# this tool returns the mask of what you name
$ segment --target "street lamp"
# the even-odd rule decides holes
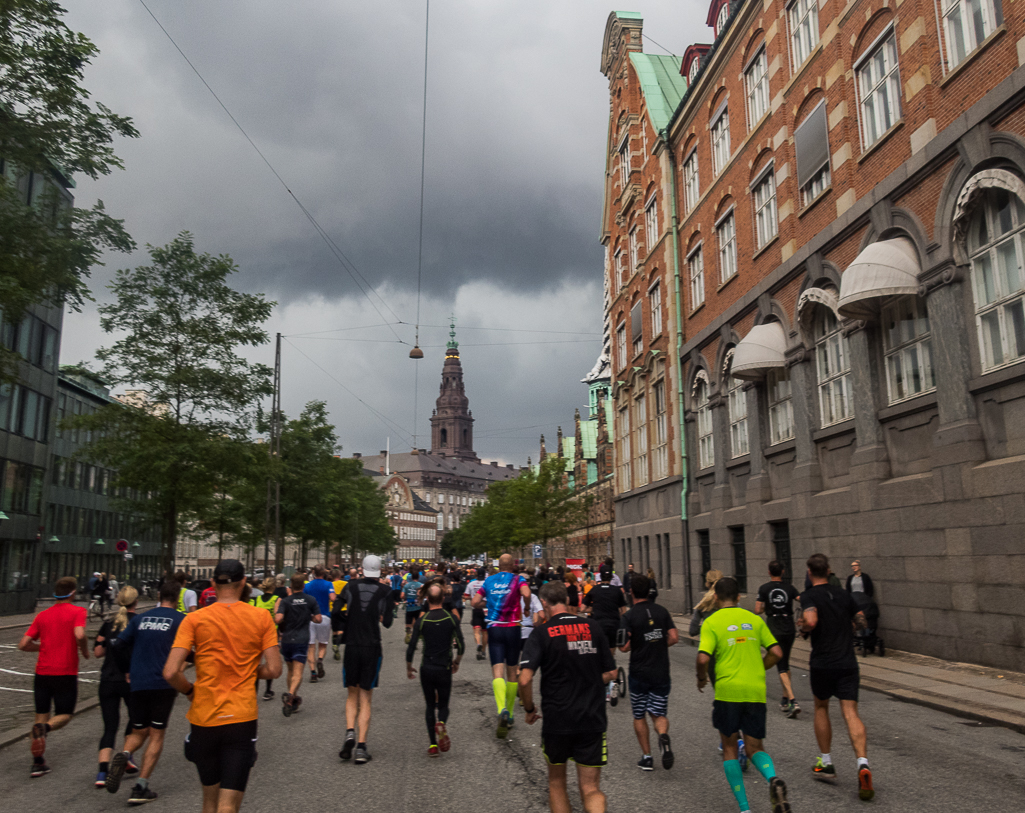
[[[132,548],[138,548],[142,547],[140,542],[139,544],[137,541],[132,543]]]
[[[105,543],[103,539],[97,539],[94,543],[95,546],[105,546]]]
[[[9,519],[8,515],[0,510],[0,521],[6,520]]]
[[[53,543],[55,544],[60,542],[59,538],[55,535],[53,535],[48,541],[49,543]]]

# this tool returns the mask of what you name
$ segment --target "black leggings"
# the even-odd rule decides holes
[[[420,670],[420,679],[426,702],[425,719],[431,744],[436,744],[435,722],[447,723],[449,714],[449,705],[452,683],[452,673],[450,668],[434,666],[423,664]],[[437,707],[437,720],[434,714]]]
[[[101,682],[99,689],[99,698],[104,729],[99,745],[100,750],[114,747],[120,723],[120,706],[123,701],[127,712],[130,693],[130,685],[126,682]],[[125,731],[126,737],[131,730],[130,717],[126,714],[129,720]]]

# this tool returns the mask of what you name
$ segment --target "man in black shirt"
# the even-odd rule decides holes
[[[611,648],[610,653],[614,658],[616,639],[620,623],[620,616],[626,612],[627,605],[623,588],[612,585],[613,572],[611,565],[603,564],[600,570],[600,583],[594,586],[584,597],[584,605],[589,611],[592,618],[601,628]],[[606,698],[614,707],[618,702],[615,682],[611,682],[607,687]]]
[[[303,670],[307,659],[310,636],[310,622],[321,623],[323,618],[317,599],[313,596],[304,592],[304,577],[296,572],[291,578],[287,596],[280,600],[274,619],[279,628],[281,657],[287,665],[288,675],[288,690],[282,695],[283,711],[286,718],[299,708],[302,701],[297,693],[302,682]]]
[[[832,732],[829,715],[830,697],[837,697],[858,762],[859,797],[869,801],[874,795],[871,772],[868,766],[866,729],[858,714],[859,669],[853,646],[853,626],[864,627],[865,619],[850,594],[841,587],[829,583],[830,568],[828,560],[823,554],[814,554],[807,560],[808,573],[812,586],[800,596],[802,613],[799,623],[802,636],[811,637],[812,651],[810,659],[809,677],[815,701],[815,731],[821,754],[813,770],[814,776],[822,781],[835,782],[836,776],[830,753]]]
[[[420,680],[426,703],[425,717],[430,741],[428,755],[434,757],[450,749],[450,741],[446,726],[448,718],[453,674],[457,671],[465,649],[464,641],[459,623],[453,613],[443,607],[444,589],[441,584],[434,582],[426,589],[427,611],[414,625],[412,637],[406,653],[407,677],[412,680],[416,675],[413,660],[418,642],[422,638],[424,643],[420,672]],[[453,641],[456,645],[456,655],[453,661]]]
[[[377,685],[383,655],[381,642],[380,627],[390,628],[393,618],[393,604],[390,587],[380,583],[381,563],[379,556],[369,555],[363,559],[364,578],[350,580],[336,601],[337,617],[344,630],[346,646],[343,663],[343,681],[348,690],[346,705],[347,726],[345,740],[339,755],[342,760],[349,760],[355,748],[355,764],[364,764],[371,759],[366,744],[371,715],[372,691]],[[357,718],[360,738],[356,738]]]
[[[671,684],[668,648],[678,643],[679,635],[671,616],[665,608],[649,601],[651,582],[646,576],[634,574],[631,580],[632,607],[621,619],[622,632],[620,652],[630,652],[629,686],[635,733],[642,750],[642,757],[638,765],[643,771],[653,770],[649,731],[646,716],[650,714],[655,730],[658,735],[663,767],[668,770],[675,763],[668,732],[667,708]]]
[[[602,684],[614,680],[616,668],[607,639],[597,622],[570,613],[566,605],[567,593],[564,583],[554,581],[543,585],[539,595],[548,621],[536,628],[525,644],[520,664],[519,691],[528,724],[533,725],[540,716],[533,700],[533,675],[541,669],[542,747],[549,769],[549,804],[553,813],[567,813],[571,810],[567,787],[567,761],[572,758],[577,764],[578,784],[586,813],[604,813],[606,799],[600,788],[600,773],[607,761],[606,727],[607,723]]]
[[[781,648],[783,656],[776,664],[782,687],[781,710],[791,719],[796,718],[800,711],[792,686],[789,667],[789,658],[796,636],[796,629],[793,618],[793,601],[799,597],[797,589],[791,584],[787,584],[782,581],[784,568],[780,562],[773,560],[768,565],[770,580],[759,588],[755,609],[756,614],[766,614],[766,624]]]

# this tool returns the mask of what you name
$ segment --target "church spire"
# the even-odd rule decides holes
[[[453,315],[450,325],[450,339],[447,343],[440,390],[432,420],[432,454],[440,454],[468,461],[478,461],[473,446],[473,419],[465,392],[459,351],[455,330],[455,319]]]

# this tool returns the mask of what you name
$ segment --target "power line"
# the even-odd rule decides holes
[[[490,347],[538,345],[591,343],[596,342],[597,338],[589,339],[564,339],[515,342],[471,343],[461,343],[460,347]],[[363,339],[339,337],[293,335],[287,338],[355,343],[403,344],[408,346],[408,342],[383,339]],[[438,349],[448,346],[444,344],[436,345],[423,345],[422,349]]]
[[[677,55],[654,40],[646,34],[642,34],[643,37],[651,42],[655,45],[663,50],[668,54],[674,57],[678,56]]]
[[[589,331],[571,331],[551,330],[540,328],[507,328],[485,327],[461,327],[460,330],[530,333],[532,334],[569,335],[601,337],[602,333]],[[362,326],[354,326],[293,334],[289,334],[290,337],[305,338],[317,336],[322,334],[374,328],[394,325],[413,326],[400,320],[393,323],[384,323]],[[449,329],[450,325],[420,325],[420,327],[443,329]]]

